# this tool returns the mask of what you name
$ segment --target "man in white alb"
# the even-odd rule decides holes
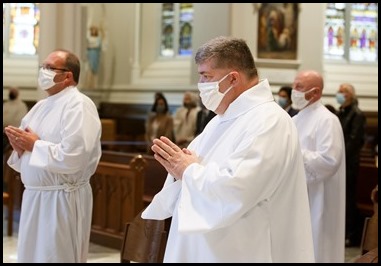
[[[11,145],[14,150],[7,163],[14,169],[21,174],[21,180],[25,187],[23,195],[18,237],[18,247],[17,252],[18,262],[25,263],[83,263],[87,261],[91,225],[93,202],[92,190],[89,182],[97,167],[101,154],[101,124],[96,107],[92,100],[80,92],[76,87],[79,79],[80,69],[79,59],[69,51],[58,50],[49,54],[40,69],[38,81],[39,87],[48,93],[48,97],[36,103],[22,120],[20,127],[7,126],[5,130]]]
[[[253,58],[249,48],[244,40],[230,37],[217,37],[204,44],[197,52],[195,58],[200,76],[198,87],[203,104],[217,114],[207,125],[201,134],[196,137],[187,148],[182,149],[165,137],[154,140],[152,148],[155,158],[165,167],[169,174],[162,190],[157,194],[141,216],[146,219],[165,219],[172,216],[171,226],[163,262],[208,262],[212,263],[233,262],[314,262],[311,224],[303,161],[296,130],[290,116],[275,102],[268,81],[259,79]]]

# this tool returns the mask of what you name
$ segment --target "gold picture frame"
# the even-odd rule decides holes
[[[299,5],[294,3],[263,3],[261,4],[254,4],[254,8],[258,13],[258,28],[257,57],[260,59],[293,60],[297,60],[297,43],[298,23]]]

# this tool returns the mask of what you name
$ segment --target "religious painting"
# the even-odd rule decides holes
[[[298,21],[298,4],[292,3],[263,3],[261,4],[257,4],[256,8],[258,11],[258,46],[257,57],[265,59],[297,60],[297,43]]]

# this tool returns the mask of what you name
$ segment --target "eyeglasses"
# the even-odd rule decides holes
[[[40,65],[39,67],[47,70],[54,71],[62,71],[66,72],[64,71],[69,71],[68,69],[62,68],[57,68],[50,66]]]

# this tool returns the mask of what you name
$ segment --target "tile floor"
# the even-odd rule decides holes
[[[7,220],[5,216],[5,212],[4,210],[7,207],[3,206],[3,263],[17,263],[17,243],[18,222],[18,217],[17,211],[15,214],[14,233],[12,237],[8,237],[6,232],[7,230]],[[95,244],[90,242],[89,250],[88,263],[120,263],[120,250],[113,249]]]
[[[88,263],[120,263],[120,251],[116,250],[90,243]],[[16,251],[17,243],[17,235],[10,237],[4,236],[3,232],[3,263],[17,263],[17,255]]]
[[[14,235],[11,237],[6,236],[6,232],[7,220],[4,214],[4,209],[7,208],[3,206],[3,263],[17,263],[17,235],[18,227],[17,218],[14,224]],[[90,243],[88,263],[120,263],[120,251],[118,250],[105,247],[92,243]],[[360,255],[360,251],[359,247],[353,247],[349,248],[346,248],[345,255],[345,262],[351,263]]]

